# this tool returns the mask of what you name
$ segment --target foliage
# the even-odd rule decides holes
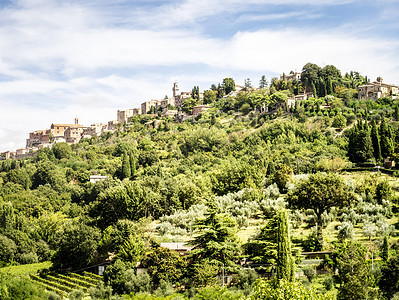
[[[379,286],[383,294],[387,299],[391,299],[394,295],[395,293],[399,292],[399,258],[398,256],[394,256],[389,259],[386,263],[384,263],[381,269],[382,274],[381,278],[379,282]]]
[[[291,241],[288,226],[288,221],[287,212],[284,210],[280,210],[277,215],[277,278],[286,280],[291,281],[294,277],[294,268],[292,255],[291,250]]]
[[[305,181],[300,182],[288,195],[287,199],[289,204],[292,208],[305,209],[313,209],[317,217],[318,230],[321,230],[322,224],[322,214],[333,207],[341,207],[348,206],[355,201],[355,197],[348,185],[346,185],[342,178],[334,174],[328,174],[318,173],[313,175],[312,175]]]
[[[228,266],[234,267],[235,263],[234,262],[235,258],[239,251],[237,245],[235,233],[236,231],[236,223],[226,214],[217,214],[214,209],[207,213],[205,220],[199,220],[196,225],[199,234],[191,240],[190,244],[194,247],[193,248],[190,254],[190,259],[197,261],[208,259],[212,262],[220,266],[224,264]]]
[[[142,261],[143,266],[147,268],[147,271],[151,278],[154,284],[158,286],[162,280],[174,283],[178,282],[183,275],[183,271],[186,266],[186,262],[179,253],[164,247],[162,247],[155,245],[145,256]]]
[[[83,223],[78,223],[66,227],[60,240],[57,251],[52,259],[53,264],[55,268],[64,268],[80,269],[94,262],[95,255],[100,237],[100,233],[98,229],[89,226]]]
[[[306,276],[310,283],[311,282],[312,282],[316,274],[316,273],[315,269],[311,266],[307,266],[303,268],[303,272],[305,276]]]
[[[316,293],[314,290],[305,288],[301,283],[297,282],[291,282],[284,280],[275,281],[257,280],[254,288],[254,292],[251,294],[250,299],[276,300],[322,300],[333,299],[330,296]]]
[[[273,175],[273,180],[277,185],[281,193],[282,192],[286,192],[287,190],[286,186],[288,182],[292,179],[293,175],[293,171],[291,167],[290,167],[285,164],[279,164],[276,171]]]
[[[337,299],[374,299],[376,292],[373,287],[374,279],[370,271],[370,267],[366,260],[366,249],[361,245],[352,241],[348,241],[338,245],[336,252],[336,261],[338,270],[338,274],[336,277],[336,282],[340,284]]]

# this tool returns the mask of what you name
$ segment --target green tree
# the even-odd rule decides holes
[[[233,78],[225,78],[224,77],[222,86],[225,94],[227,95],[231,92],[235,90],[235,82]]]
[[[316,98],[316,94],[318,94],[316,89],[316,85],[318,85],[321,68],[315,64],[311,63],[307,63],[303,68],[302,70],[301,77],[301,81],[304,85],[305,86],[307,91],[312,90],[312,92],[317,93],[314,95]]]
[[[259,88],[262,89],[269,87],[268,86],[268,81],[265,75],[262,75],[262,76],[259,83]]]
[[[345,117],[341,114],[340,114],[336,116],[335,116],[333,120],[332,126],[336,128],[340,128],[341,129],[346,126],[347,121]]]
[[[291,208],[298,209],[313,209],[317,219],[317,231],[320,242],[322,240],[322,234],[321,230],[323,225],[322,214],[333,207],[341,208],[349,205],[355,201],[355,197],[349,186],[345,184],[341,177],[335,174],[329,174],[317,173],[312,175],[306,180],[299,183],[288,195],[287,200]]]
[[[129,155],[125,152],[122,157],[122,179],[129,178],[131,177],[131,166],[130,162]]]
[[[71,149],[70,145],[65,142],[59,142],[61,143],[56,143],[52,148],[54,155],[57,159],[68,158],[70,157],[72,152]]]
[[[379,287],[386,299],[394,299],[392,298],[399,290],[399,256],[393,256],[386,262],[382,265],[381,272],[382,273],[381,278],[379,282]]]
[[[36,166],[36,171],[33,176],[33,187],[36,188],[40,185],[50,184],[53,189],[60,191],[64,188],[66,184],[66,180],[65,175],[55,164],[49,161],[40,161]]]
[[[365,122],[364,126],[362,121],[359,121],[356,126],[354,126],[347,132],[348,136],[348,153],[349,159],[353,162],[363,162],[368,160],[374,156],[373,151],[373,146],[370,134],[370,130]]]
[[[245,252],[250,258],[250,259],[256,263],[259,263],[275,265],[277,261],[277,254],[278,232],[276,231],[278,219],[276,211],[273,211],[274,215],[259,231],[254,237],[249,239],[247,243],[242,246]]]
[[[212,90],[206,90],[204,93],[204,104],[211,104],[215,102],[217,97],[217,92]]]
[[[394,140],[391,129],[385,118],[381,119],[380,132],[381,150],[381,154],[383,158],[387,157],[394,153]]]
[[[289,231],[288,222],[288,218],[286,210],[281,210],[278,212],[277,225],[277,233],[278,231],[277,238],[277,278],[286,280],[291,281],[294,279],[293,260],[291,250],[291,241]]]
[[[226,214],[217,214],[215,210],[211,209],[208,213],[205,219],[198,221],[195,226],[199,234],[192,240],[190,242],[193,248],[190,254],[190,258],[195,261],[206,259],[220,267],[223,263],[227,266],[234,267],[235,265],[234,261],[238,252],[238,245],[236,239],[236,222]]]
[[[135,234],[130,234],[127,239],[125,239],[123,243],[119,248],[119,250],[117,254],[117,257],[125,261],[136,263],[141,259],[144,254],[145,248],[144,243],[142,239],[139,235]]]
[[[131,176],[132,180],[134,178],[136,170],[136,162],[133,152],[130,152],[129,155],[130,164]]]
[[[61,269],[71,268],[75,270],[86,267],[94,262],[95,255],[101,235],[99,230],[82,223],[71,225],[65,229],[63,234],[57,247],[57,250],[52,259],[53,264],[55,268],[63,268]]]
[[[193,108],[193,107],[197,105],[197,100],[191,97],[184,99],[182,106],[183,111],[189,114],[192,114]]]
[[[191,93],[191,97],[197,101],[198,102],[200,101],[200,97],[199,86],[194,86]]]
[[[366,259],[366,251],[365,247],[358,243],[351,241],[346,241],[341,244],[339,244],[336,251],[335,251],[338,274],[336,277],[336,282],[340,284],[337,297],[338,300],[355,299],[375,299],[376,291],[373,287],[374,283],[374,278],[371,272],[370,267]]]
[[[381,257],[383,260],[383,261],[387,262],[389,258],[389,248],[388,235],[385,235],[384,237],[381,253]]]
[[[377,160],[375,161],[379,161],[382,159],[380,142],[380,138],[376,124],[374,118],[372,122],[371,136],[373,148],[374,158]]]
[[[270,99],[273,104],[277,104],[282,105],[286,103],[287,101],[287,95],[285,93],[281,92],[275,92],[277,93],[273,93],[270,97]]]
[[[17,247],[14,241],[11,239],[5,236],[0,234],[0,261],[2,262],[9,263],[13,261],[15,256],[17,253]]]
[[[279,164],[276,171],[273,175],[273,180],[277,185],[280,191],[280,192],[284,192],[288,191],[286,186],[288,182],[293,179],[292,178],[294,173],[292,168],[285,164]]]
[[[159,285],[162,280],[171,282],[172,283],[177,283],[183,275],[185,271],[186,266],[186,262],[184,258],[177,252],[161,246],[155,245],[151,249],[145,256],[142,261],[142,265],[147,268],[147,271],[155,285]]]
[[[318,294],[314,289],[308,289],[302,284],[298,281],[294,282],[291,282],[284,280],[275,281],[271,280],[269,281],[261,279],[258,279],[253,289],[253,293],[249,296],[251,300],[256,300],[260,299],[265,300],[333,300],[333,296],[326,294]]]

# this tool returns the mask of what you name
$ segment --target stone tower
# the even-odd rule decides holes
[[[175,98],[179,93],[179,89],[177,81],[176,80],[173,86],[173,90],[172,88],[173,92],[173,97]]]
[[[77,124],[79,123],[79,120],[76,116],[74,120],[76,125]]]

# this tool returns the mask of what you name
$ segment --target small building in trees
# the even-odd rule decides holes
[[[300,82],[301,80],[301,74],[303,73],[299,72],[292,72],[288,74],[284,74],[280,75],[280,80],[285,79],[286,81],[293,80]]]
[[[186,255],[191,251],[193,247],[188,245],[184,243],[174,242],[165,243],[167,242],[163,243],[160,243],[160,247],[164,247],[177,252],[182,255]]]
[[[89,179],[91,183],[95,183],[99,181],[104,180],[108,178],[108,176],[96,175],[90,175],[90,178]]]
[[[168,103],[176,107],[181,107],[185,99],[192,97],[192,92],[178,92],[180,91],[179,88],[177,81],[174,84],[172,89],[173,93],[173,97],[174,103]],[[204,94],[203,92],[199,92],[199,96],[200,100],[203,100],[204,96]]]
[[[151,110],[151,106],[152,107],[156,108],[161,105],[161,101],[154,99],[147,101],[142,103],[141,106],[141,112],[142,114],[146,114]]]
[[[208,110],[209,109],[213,107],[206,105],[197,105],[199,106],[194,106],[193,109],[193,113],[192,111],[193,116],[197,116],[199,115],[204,111]]]
[[[359,86],[358,89],[358,99],[361,100],[366,100],[368,99],[377,100],[382,97],[391,96],[396,99],[399,95],[399,89],[397,86],[389,84],[383,83],[383,79],[379,76],[375,82],[374,82]]]
[[[127,120],[133,116],[133,109],[127,109],[125,110],[118,110],[117,113],[117,120],[119,123],[123,123],[129,121]]]

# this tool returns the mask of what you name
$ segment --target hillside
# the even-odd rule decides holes
[[[287,211],[298,277],[304,269],[302,252],[327,251],[334,259],[343,253],[340,249],[355,246],[365,253],[364,260],[372,255],[381,265],[385,255],[396,256],[398,223],[396,206],[399,195],[398,170],[373,167],[382,164],[385,157],[398,159],[399,123],[395,113],[398,103],[391,99],[374,102],[370,100],[358,100],[344,93],[305,100],[285,111],[272,96],[285,93],[280,81],[275,81],[269,89],[243,91],[234,97],[218,98],[212,103],[213,107],[194,119],[180,122],[155,115],[138,115],[116,130],[74,144],[58,143],[51,148],[43,148],[32,158],[21,160],[5,160],[0,162],[0,258],[2,266],[51,261],[61,284],[70,284],[59,293],[70,292],[75,285],[63,282],[62,272],[79,271],[111,260],[116,263],[105,271],[104,280],[116,294],[149,291],[165,296],[169,290],[182,292],[207,286],[217,286],[217,274],[236,275],[231,283],[249,295],[252,281],[240,268],[243,263],[265,277],[274,274],[279,263],[276,232],[279,211]],[[312,270],[317,266],[321,275],[314,286],[318,292],[336,295],[345,285],[336,280],[335,288],[320,284],[321,280],[329,280],[340,265],[338,260],[321,264],[311,262]],[[187,258],[159,246],[161,242],[191,242],[192,251]],[[253,101],[261,94],[270,99],[267,112]],[[147,269],[147,275],[140,275],[134,271],[138,262]],[[90,175],[104,175],[108,178],[91,184]],[[369,287],[377,289],[378,283],[370,283]],[[39,275],[34,279],[47,284]]]

